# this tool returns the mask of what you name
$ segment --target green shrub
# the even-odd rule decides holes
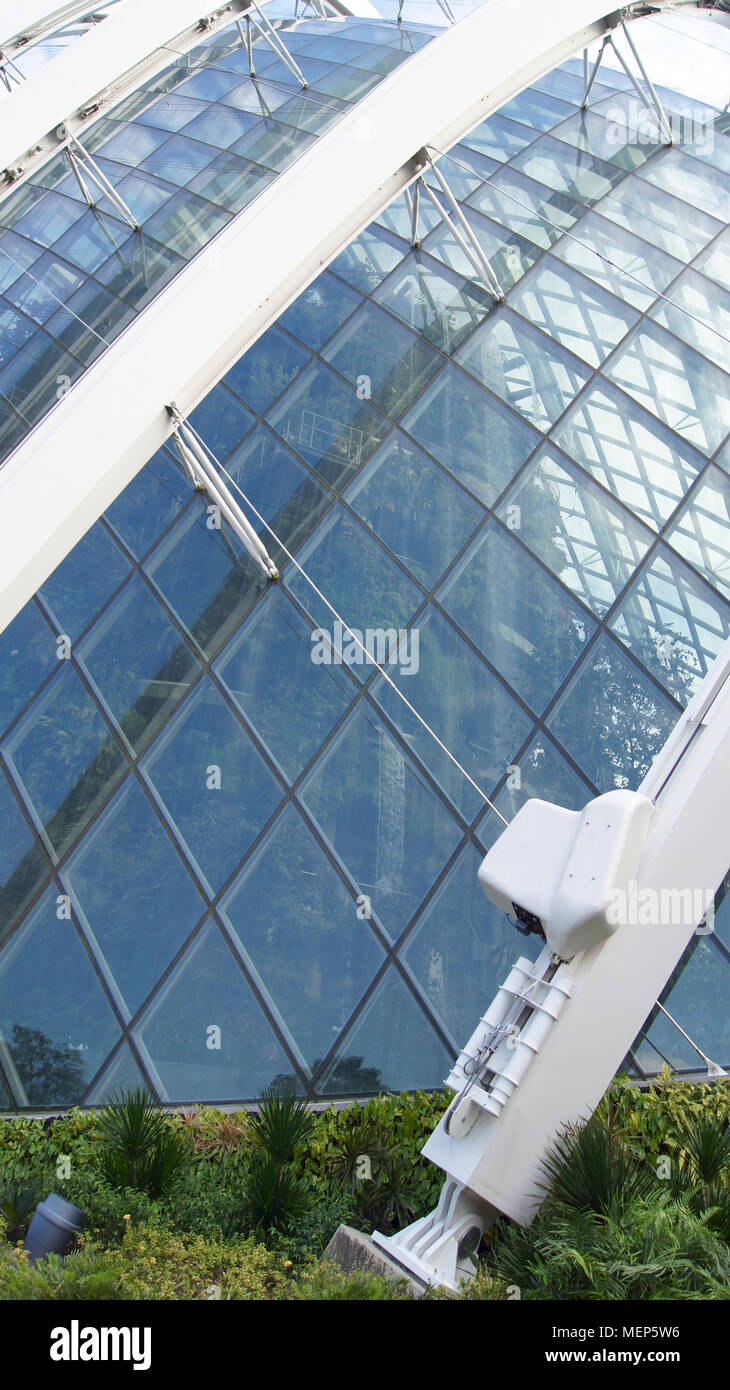
[[[12,1243],[23,1237],[30,1223],[36,1206],[40,1198],[41,1182],[35,1178],[26,1188],[15,1182],[10,1182],[0,1194],[0,1213],[7,1223],[7,1237]]]
[[[297,1300],[318,1301],[395,1301],[410,1298],[406,1281],[391,1282],[380,1276],[363,1272],[344,1273],[335,1265],[325,1261],[313,1267],[302,1274],[292,1290],[292,1297]]]
[[[120,1247],[110,1251],[90,1244],[61,1260],[55,1255],[31,1265],[25,1254],[8,1248],[0,1254],[0,1299],[124,1299],[141,1300],[272,1299],[288,1297],[292,1288],[289,1262],[250,1240],[229,1243],[171,1232],[154,1221],[144,1226],[129,1226]]]
[[[120,1189],[131,1188],[146,1192],[153,1197],[159,1196],[170,1188],[184,1161],[184,1150],[179,1134],[166,1114],[159,1109],[149,1093],[138,1088],[113,1097],[100,1117],[98,1133],[102,1171],[108,1182]]]

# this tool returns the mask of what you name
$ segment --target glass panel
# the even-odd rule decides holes
[[[481,507],[433,463],[406,435],[397,430],[388,439],[358,476],[347,494],[347,502],[422,584],[431,588],[483,518]]]
[[[542,450],[519,478],[498,511],[507,526],[551,569],[554,574],[594,612],[602,616],[613,603],[636,569],[652,541],[651,534],[550,447]]]
[[[315,665],[311,629],[282,591],[271,589],[216,662],[216,672],[276,763],[290,781],[295,780],[354,697],[356,688],[341,669],[334,665]]]
[[[726,182],[721,172],[699,162],[679,149],[665,150],[659,159],[651,161],[640,173],[642,177],[659,188],[686,201],[691,207],[726,222],[728,210]]]
[[[54,251],[91,275],[113,253],[121,253],[123,247],[125,257],[131,249],[133,234],[126,222],[119,221],[95,209],[80,214],[75,225],[55,243]]]
[[[326,271],[307,288],[279,318],[278,323],[299,338],[313,349],[318,350],[362,301],[360,296]]]
[[[135,1013],[205,910],[205,903],[136,780],[132,776],[68,861],[61,877],[97,955],[105,963],[120,1002],[130,1015]]]
[[[185,137],[202,142],[217,149],[226,149],[232,145],[256,123],[256,117],[253,113],[240,111],[230,106],[211,104],[185,127]],[[162,177],[169,177],[162,168]]]
[[[281,172],[290,165],[302,153],[314,143],[315,137],[272,119],[267,118],[259,122],[233,146],[234,153],[276,172]]]
[[[298,130],[302,130],[319,136],[332,125],[347,109],[345,103],[334,99],[326,100],[314,100],[314,93],[310,95],[301,94],[292,98],[278,108],[276,114],[276,119]]]
[[[188,260],[202,249],[229,220],[228,214],[186,190],[177,194],[146,223],[145,232],[165,246]]]
[[[538,729],[529,744],[520,755],[518,760],[508,771],[507,777],[495,799],[495,803],[507,820],[511,821],[528,798],[536,797],[573,810],[581,810],[595,794],[595,790],[570,764],[543,729]],[[504,828],[491,812],[487,810],[477,825],[477,833],[484,846],[489,849]]]
[[[447,579],[436,597],[469,637],[531,708],[540,713],[581,653],[595,626],[571,601],[566,591],[559,587],[497,523],[490,521]]]
[[[165,130],[151,125],[134,122],[117,127],[116,132],[95,151],[106,159],[113,160],[122,165],[136,167],[166,143],[167,136]]]
[[[293,447],[334,488],[340,487],[374,451],[390,427],[387,421],[367,402],[359,399],[354,391],[325,366],[314,363],[300,374],[269,413],[269,421],[285,441]]]
[[[394,967],[390,967],[350,1031],[339,1045],[335,1061],[330,1065],[317,1089],[324,1095],[359,1095],[404,1089],[438,1089],[451,1068],[452,1059]]]
[[[8,943],[0,956],[0,1033],[7,1045],[25,1094],[20,1099],[21,1108],[71,1106],[77,1103],[119,1036],[119,1026],[72,921],[56,918],[56,886],[49,889],[20,932]]]
[[[0,730],[5,730],[56,664],[57,648],[55,638],[35,602],[30,600],[0,635]]]
[[[38,827],[44,831],[48,843],[59,857],[85,826],[123,772],[125,763],[120,750],[73,668],[64,661],[62,669],[37,699],[5,743],[2,751]]]
[[[588,369],[506,308],[489,317],[456,354],[456,359],[487,387],[523,415],[537,428],[547,430],[562,413],[588,379]]]
[[[580,211],[572,200],[559,192],[547,190],[543,184],[537,183],[510,166],[496,174],[470,197],[468,203],[496,222],[516,232],[541,249],[546,249],[574,224]]]
[[[602,792],[618,787],[636,789],[660,751],[678,718],[679,710],[640,670],[614,641],[604,634],[597,641],[548,720],[551,730]]]
[[[142,1074],[128,1044],[124,1043],[85,1098],[85,1103],[91,1106],[105,1105],[113,1096],[118,1096],[121,1090],[133,1090],[139,1088],[150,1090],[149,1083]]]
[[[721,1065],[730,1063],[730,1017],[727,1010],[728,991],[730,987],[730,963],[723,958],[710,938],[700,936],[692,938],[692,943],[662,1000],[669,1012],[706,1053]],[[664,1015],[658,1012],[654,1022],[645,1030],[650,1043],[657,1047],[674,1068],[706,1070],[701,1058]]]
[[[359,917],[356,904],[295,808],[287,807],[224,900],[221,909],[232,928],[232,936],[287,1039],[308,1067],[315,1069],[328,1052],[385,956],[367,920]]]
[[[489,794],[529,733],[532,723],[486,666],[476,656],[442,615],[431,607],[409,634],[408,662],[391,667],[391,678],[417,711],[485,794]],[[378,675],[370,691],[401,734],[408,747],[421,759],[468,823],[472,821],[484,804],[480,797],[384,680]]]
[[[206,676],[175,719],[169,723],[141,765],[145,775],[158,795],[172,827],[194,869],[212,895],[219,890],[274,811],[284,792],[260,756],[243,726],[210,679]]]
[[[142,235],[130,246],[125,246],[123,254],[114,253],[98,267],[95,273],[98,279],[109,286],[120,298],[131,304],[136,311],[141,310],[173,277],[185,265],[182,258],[147,239]]]
[[[30,340],[17,350],[14,356],[0,372],[0,393],[30,425],[35,424],[58,399],[59,381],[64,377],[69,386],[84,370],[76,358],[62,351],[57,343],[42,330],[38,330]]]
[[[4,772],[0,768],[0,822],[3,832],[0,842],[0,942],[21,914],[30,898],[36,893],[47,874],[46,862],[11,790]]]
[[[718,591],[726,596],[730,596],[730,479],[713,466],[708,472],[681,511],[667,535],[669,542],[697,570],[704,574]]]
[[[501,287],[506,291],[522,277],[538,257],[538,249],[516,233],[512,233],[490,221],[474,208],[467,208],[467,214],[470,227],[487,257]],[[444,222],[440,221],[424,240],[424,245],[430,255],[441,260],[459,275],[469,279],[474,279],[474,267],[452,233]]]
[[[654,301],[658,292],[664,290],[680,271],[681,263],[635,235],[605,220],[595,212],[589,212],[576,228],[574,234],[559,241],[554,248],[554,255],[637,309],[646,310]]]
[[[419,252],[412,252],[381,286],[375,290],[374,297],[423,337],[449,355],[484,317],[493,302],[486,293],[455,275],[444,266]]]
[[[534,180],[564,195],[571,201],[589,206],[607,194],[613,185],[621,180],[624,172],[612,164],[547,135],[540,138],[513,159],[512,166]]]
[[[348,321],[323,354],[326,360],[355,386],[359,397],[372,400],[386,414],[395,420],[403,412],[443,363],[444,358],[371,302],[366,302]]]
[[[211,922],[203,929],[153,1002],[135,1032],[138,1043],[150,1057],[165,1093],[163,1099],[173,1103],[191,1102],[216,1103],[257,1097],[282,1072],[291,1070],[291,1065],[265,1018],[216,923]],[[219,1040],[219,1048],[208,1046],[211,1038]],[[220,1030],[219,1034],[211,1034],[212,1027]]]
[[[546,131],[566,120],[574,111],[573,105],[549,95],[533,86],[524,90],[500,108],[500,115],[538,130]]]
[[[164,448],[159,450],[141,472],[134,478],[106,512],[105,516],[137,560],[142,557],[162,532],[178,515],[190,498],[191,488],[179,467]]]
[[[556,429],[554,437],[564,450],[577,460],[606,488],[650,526],[659,530],[674,510],[705,463],[704,459],[624,395],[605,383],[591,387]]]
[[[290,93],[286,89],[263,80],[254,81],[248,78],[220,99],[223,104],[244,111],[249,111],[258,117],[268,116],[289,98]]]
[[[655,554],[650,564],[634,582],[611,624],[612,628],[630,649],[682,705],[686,705],[730,634],[730,606],[724,602],[667,548],[662,546]]]
[[[405,195],[401,194],[389,204],[378,217],[378,223],[401,239],[408,242],[409,247],[412,239],[412,217],[405,200]],[[442,219],[429,200],[425,197],[420,200],[419,213],[419,227],[421,238],[428,231],[442,223]],[[409,248],[404,248],[404,252]]]
[[[651,312],[651,317],[726,372],[730,372],[730,293],[689,269],[672,286],[668,297],[657,304]]]
[[[137,573],[96,622],[79,647],[78,658],[135,752],[140,752],[188,690],[199,669],[199,663],[141,577]]]
[[[730,290],[730,227],[696,260],[697,269],[727,290]]]
[[[357,520],[338,506],[326,519],[310,541],[301,550],[299,561],[306,573],[362,641],[368,629],[383,632],[383,645],[390,651],[396,641],[399,629],[404,628],[421,602],[421,595],[411,580],[387,555],[374,539]],[[335,646],[331,655],[325,643],[321,650],[321,660],[328,665],[331,658],[339,662],[338,651],[342,648],[342,660],[364,681],[372,674],[372,665],[353,641],[333,626],[333,616],[301,575],[290,570],[285,579],[286,585]]]
[[[274,172],[231,153],[227,153],[216,157],[190,181],[189,188],[204,198],[231,212],[237,212],[253,200],[275,177]]]
[[[607,368],[607,372],[615,382],[692,444],[710,454],[722,443],[730,427],[730,378],[660,327],[643,322],[621,348]]]
[[[327,746],[302,788],[299,795],[359,894],[369,897],[373,914],[393,939],[399,935],[459,842],[459,830],[445,806],[425,782],[369,704],[360,704],[334,740]]]
[[[407,245],[374,223],[362,232],[331,264],[331,269],[343,279],[365,294],[371,293],[407,253]]]
[[[295,550],[302,538],[310,532],[332,499],[330,494],[313,474],[263,425],[259,425],[226,463],[226,473],[242,488],[250,506],[232,489],[241,502],[245,513],[251,516],[252,524],[280,569],[286,564],[286,557],[277,542],[256,517],[253,507],[265,519],[275,534],[291,551]]]
[[[472,844],[466,844],[411,933],[401,954],[420,986],[433,1012],[451,1039],[456,1050],[464,1046],[513,964],[519,942],[519,952],[533,959],[537,956],[536,938],[518,938],[504,915],[488,901],[476,875],[482,858]]]
[[[197,499],[181,521],[171,530],[147,561],[146,570],[159,586],[167,602],[206,655],[210,656],[218,649],[267,585],[268,580],[224,520],[219,527],[213,527],[214,516],[208,515],[205,502]]]
[[[489,395],[467,375],[451,364],[436,377],[401,423],[430,453],[472,491],[487,506],[492,505],[541,438],[531,427]]]
[[[175,91],[164,95],[136,117],[136,124],[157,127],[164,131],[179,131],[198,115],[205,113],[207,109],[206,102],[186,97]]]
[[[78,202],[55,192],[48,192],[35,200],[29,210],[14,223],[14,232],[48,248],[54,243],[78,221],[83,211]]]
[[[645,239],[658,248],[686,262],[693,259],[721,229],[721,224],[688,203],[655,188],[645,179],[630,175],[601,203],[600,214],[633,232],[639,226]]]
[[[189,421],[218,462],[224,462],[233,449],[239,445],[243,437],[256,421],[254,416],[222,382],[209,391],[202,401],[189,416]]]
[[[500,162],[505,162],[534,139],[533,131],[507,118],[501,112],[489,118],[463,138],[462,143],[480,153]]]
[[[224,378],[226,383],[256,414],[261,415],[282,392],[309,359],[309,353],[277,326],[273,326],[241,357]]]
[[[550,257],[545,257],[511,293],[510,301],[527,319],[594,367],[598,367],[636,321],[639,315],[628,306]]]
[[[59,632],[76,639],[129,572],[129,563],[102,523],[98,521],[76,545],[41,588],[40,593],[49,610]]]
[[[604,113],[609,119],[595,111],[581,110],[567,120],[554,132],[558,139],[576,147],[582,153],[599,157],[601,161],[607,161],[616,165],[622,170],[630,172],[643,164],[659,143],[659,130],[655,119],[648,139],[638,133],[629,121],[622,120],[619,113],[614,112],[613,120],[608,110]]]

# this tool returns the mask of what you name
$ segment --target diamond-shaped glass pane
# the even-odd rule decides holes
[[[314,1067],[328,1052],[381,963],[384,954],[367,919],[295,809],[287,807],[224,899],[222,910],[233,936],[280,1026],[308,1068]]]

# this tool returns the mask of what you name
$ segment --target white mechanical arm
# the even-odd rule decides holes
[[[513,916],[520,931],[539,934],[546,943],[536,962],[520,956],[459,1056],[446,1082],[457,1095],[422,1152],[448,1175],[436,1210],[391,1238],[374,1232],[373,1241],[420,1280],[452,1288],[475,1271],[469,1256],[498,1211],[526,1225],[540,1206],[541,1163],[548,1146],[564,1125],[588,1119],[610,1083],[703,918],[730,860],[726,815],[730,795],[730,649],[728,641],[636,793],[620,789],[598,797],[577,813],[537,800],[527,801],[484,859],[478,874],[488,898]]]

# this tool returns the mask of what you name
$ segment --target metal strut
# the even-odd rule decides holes
[[[271,580],[279,579],[279,571],[253,528],[191,428],[173,402],[167,409],[174,423],[173,434],[174,447],[187,475],[197,490],[207,492],[243,545],[249,555]]]
[[[412,246],[419,246],[418,225],[419,203],[421,190],[425,193],[473,267],[477,278],[483,282],[488,291],[497,302],[504,303],[505,294],[497,277],[474,232],[443,175],[428,153],[424,152],[425,157],[451,211],[452,216],[447,212],[430,186],[420,175],[414,183],[412,196],[409,189],[405,190],[406,205],[411,219]]]
[[[124,200],[106,177],[96,162],[74,134],[66,128],[67,145],[66,150],[74,173],[85,200],[89,207],[95,207],[98,199],[93,197],[87,182],[87,178],[112,205],[118,215],[136,231],[141,230],[140,225]]]
[[[673,144],[673,133],[663,107],[627,27],[626,22],[622,18],[621,25],[626,41],[649,93],[648,98],[615,42],[612,34],[607,34],[604,38],[590,73],[588,73],[588,52],[584,50],[583,60],[584,78],[584,94],[582,104],[583,109],[587,109],[589,96],[594,84],[606,47],[611,46],[644,107],[656,117],[661,137],[668,144]]]
[[[308,88],[308,83],[298,65],[267,17],[259,8],[255,0],[250,0],[250,8],[256,12],[258,20],[247,11],[246,16],[246,31],[244,32],[240,19],[237,20],[237,25],[248,56],[250,75],[256,77],[253,55],[251,30],[254,29],[254,35],[264,39],[304,89]]]
[[[6,54],[0,49],[0,79],[6,88],[8,92],[12,92],[12,84],[21,85],[25,78],[24,74],[18,67],[11,56]]]

